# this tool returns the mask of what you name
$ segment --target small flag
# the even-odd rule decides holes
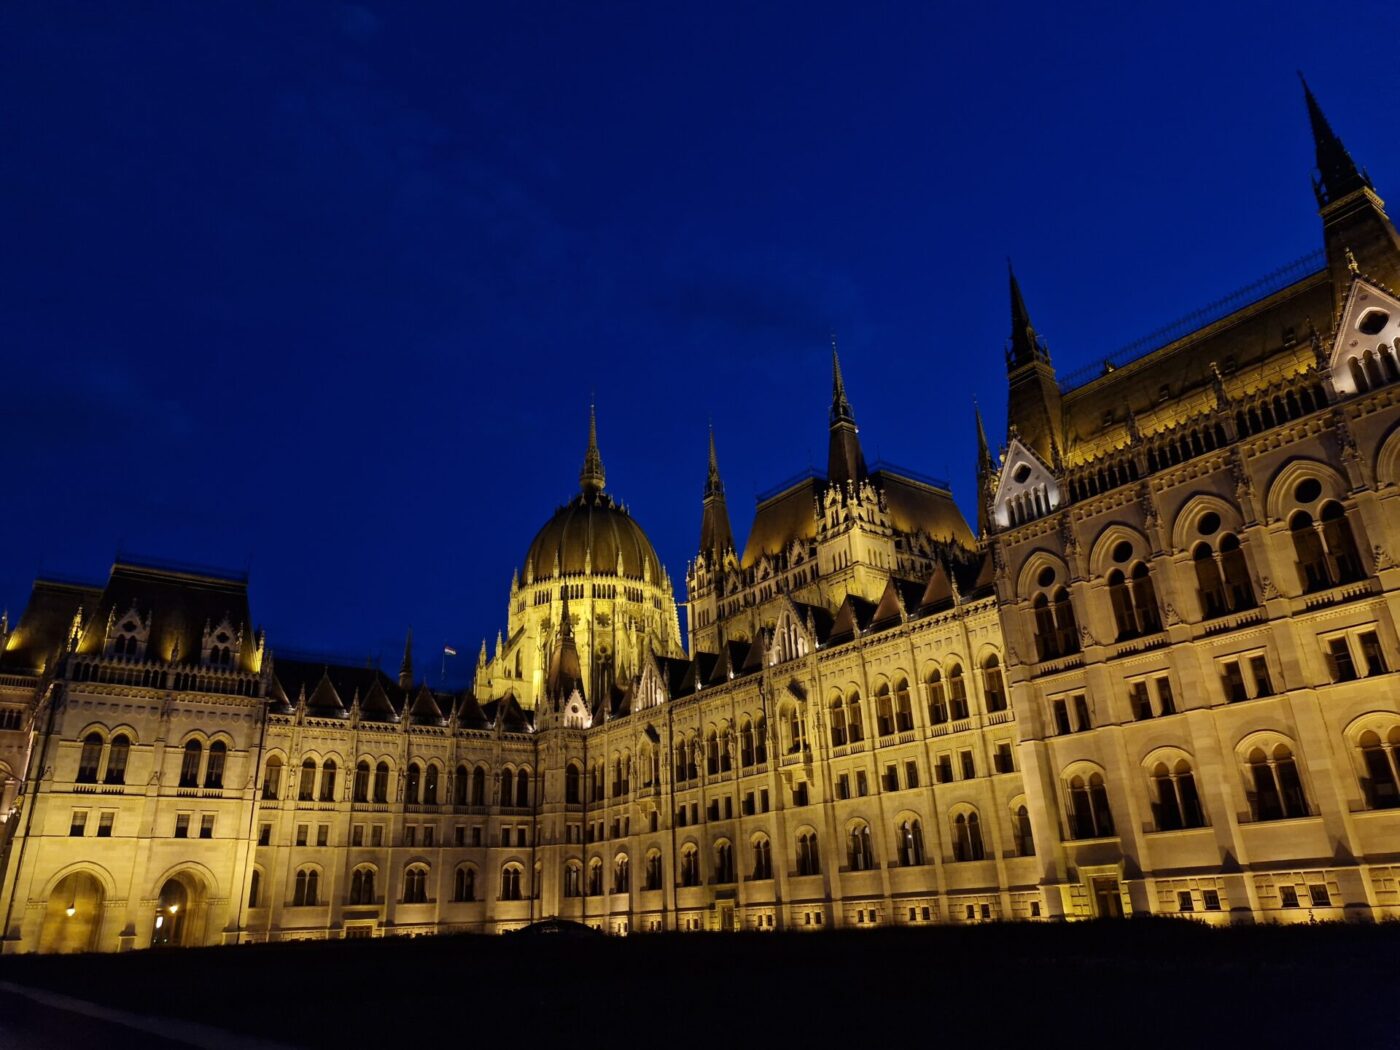
[[[450,656],[454,657],[458,655],[456,649],[450,646],[445,645],[443,651],[445,656]]]

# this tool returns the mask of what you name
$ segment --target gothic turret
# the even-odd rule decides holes
[[[575,690],[583,697],[584,689],[580,659],[574,637],[566,588],[562,593],[562,606],[557,637],[551,657],[545,686],[547,696],[554,710],[558,710],[560,706]]]
[[[985,537],[989,531],[994,479],[998,466],[989,445],[979,407],[974,406],[978,446],[977,474],[978,492],[978,530],[980,535]]]
[[[837,484],[865,480],[867,470],[858,436],[858,430],[851,405],[847,397],[834,337],[832,343],[833,382],[833,400],[830,413],[830,435],[828,469],[829,480]]]
[[[1008,261],[1012,329],[1006,352],[1009,385],[1008,426],[1014,428],[1021,441],[1046,463],[1057,467],[1060,455],[1061,401],[1059,388],[1048,350],[1034,329],[1018,281]]]
[[[411,688],[413,680],[412,645],[412,630],[410,626],[407,633],[403,657],[398,678],[400,688],[407,690]]]
[[[709,435],[709,457],[707,477],[704,492],[699,551],[708,559],[712,568],[734,546],[732,531],[726,505],[724,490],[718,467],[713,428]]]

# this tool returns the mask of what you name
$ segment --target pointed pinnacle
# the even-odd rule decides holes
[[[837,338],[833,332],[831,338],[833,374],[833,401],[831,411],[831,421],[835,422],[840,419],[848,419],[853,421],[853,410],[847,396],[837,348]]]
[[[1303,88],[1314,142],[1318,176],[1314,178],[1314,189],[1320,205],[1327,204],[1370,184],[1369,179],[1359,170],[1339,137],[1332,128],[1302,73],[1298,71],[1299,80]]]
[[[413,633],[410,625],[407,632],[403,658],[400,670],[401,675],[412,673],[412,647]]]
[[[583,467],[580,473],[580,487],[585,494],[595,494],[603,490],[605,483],[605,474],[598,445],[595,407],[590,403],[588,446]]]

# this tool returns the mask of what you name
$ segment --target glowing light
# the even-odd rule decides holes
[[[69,905],[65,910],[66,915],[71,918],[76,914],[76,907],[73,905]]]
[[[155,922],[155,927],[157,930],[161,929],[164,923],[164,915],[157,915]]]
[[[179,905],[177,904],[173,904],[168,907],[169,912],[173,915],[178,911]]]

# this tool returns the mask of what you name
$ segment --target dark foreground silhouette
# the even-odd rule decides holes
[[[1250,1040],[1256,1045],[1334,1045],[1343,1037],[1396,1046],[1395,989],[1400,986],[1400,924],[1213,928],[1184,920],[1132,920],[1102,923],[997,925],[782,934],[671,934],[609,938],[533,936],[394,938],[58,957],[11,956],[0,959],[0,980],[51,990],[128,1011],[187,1019],[292,1045],[321,1047],[390,1046],[478,1045],[489,1038],[525,1047],[553,1043],[671,1048],[678,1046],[851,1045],[1003,1046],[1013,1043],[1040,1045],[1199,1046]]]

